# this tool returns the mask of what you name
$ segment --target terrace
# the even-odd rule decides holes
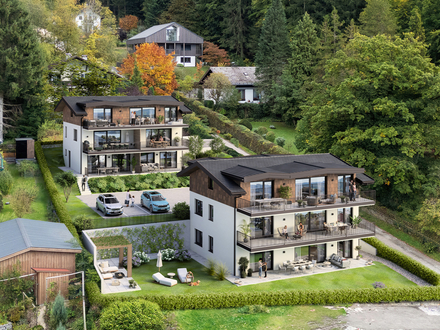
[[[109,120],[105,119],[88,120],[84,120],[83,124],[83,128],[89,130],[102,130],[103,128],[110,129],[122,129],[145,128],[160,128],[164,126],[183,127],[188,127],[188,125],[183,123],[183,119],[177,119],[163,123],[159,123],[153,118],[150,120],[145,120],[149,118],[142,118],[135,121],[135,124],[130,124],[126,123],[122,124],[114,123]]]

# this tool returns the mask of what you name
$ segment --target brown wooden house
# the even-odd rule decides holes
[[[19,269],[22,275],[36,274],[35,279],[36,288],[35,289],[37,304],[44,304],[46,296],[46,278],[75,272],[75,255],[83,250],[73,243],[74,238],[65,225],[61,223],[56,223],[18,218],[0,223],[0,274],[15,267]],[[56,282],[61,293],[66,296],[69,277],[62,277],[49,280]]]

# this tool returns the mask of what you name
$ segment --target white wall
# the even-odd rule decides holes
[[[235,238],[236,232],[234,228],[234,208],[228,206],[203,196],[194,192],[190,192],[190,209],[191,215],[190,244],[191,250],[207,259],[212,259],[224,263],[232,273],[234,268],[234,260],[233,260],[235,245]],[[203,202],[203,216],[195,215],[195,200],[197,199]],[[203,246],[195,245],[195,230],[197,229],[203,232]],[[213,205],[214,209],[214,221],[208,220],[209,212],[209,204]],[[209,236],[213,236],[214,244],[213,253],[209,252]]]
[[[253,87],[250,87],[246,88],[236,88],[241,90],[244,89],[245,91],[245,100],[243,101],[239,101],[239,103],[259,103],[260,101],[258,100],[254,101],[253,98]],[[210,100],[215,101],[211,98],[210,97],[210,89],[204,89],[204,100]]]
[[[80,126],[65,122],[63,124],[63,153],[64,163],[66,167],[69,167],[69,150],[71,153],[71,164],[70,169],[77,173],[81,173],[80,163],[82,155],[82,143],[81,132],[82,130]],[[74,129],[78,130],[77,131],[77,141],[74,141]],[[67,131],[67,137],[65,136]]]

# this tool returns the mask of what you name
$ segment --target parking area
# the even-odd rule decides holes
[[[123,204],[126,196],[126,192],[120,192],[112,193],[118,199],[120,203],[124,205],[124,214],[117,216],[104,216],[104,214],[96,209],[96,198],[101,194],[96,194],[77,196],[79,199],[92,209],[103,218],[126,217],[142,216],[151,215],[151,214],[146,208],[141,206],[141,195],[143,191],[130,191],[130,195],[131,194],[135,196],[135,203],[134,207],[131,207],[131,202],[128,208]],[[159,192],[166,198],[170,205],[170,212],[175,204],[179,202],[185,202],[189,205],[190,198],[189,188],[177,188],[173,189],[155,189]]]

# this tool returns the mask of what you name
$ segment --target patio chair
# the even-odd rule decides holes
[[[152,275],[152,276],[155,281],[160,284],[167,286],[172,286],[177,285],[177,280],[164,277],[161,273],[158,272]]]
[[[177,270],[177,274],[181,283],[186,283],[191,282],[191,278],[187,277],[188,272],[187,269],[188,268],[178,268]]]
[[[109,266],[109,262],[108,261],[104,261],[99,264],[98,263],[99,272],[100,270],[101,274],[110,273],[116,272],[118,269],[118,267],[114,266]]]
[[[282,264],[279,264],[279,270],[278,268],[279,272],[283,271],[287,272],[287,267]]]

